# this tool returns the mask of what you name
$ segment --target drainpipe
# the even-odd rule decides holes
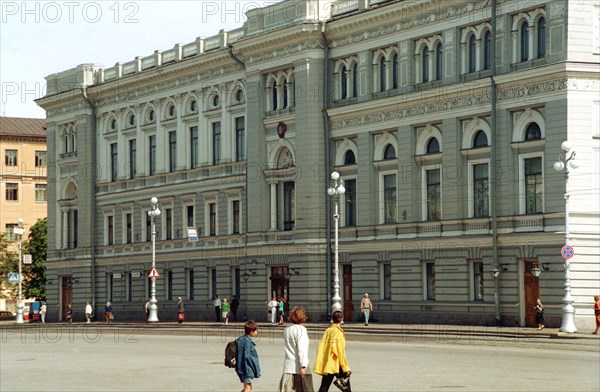
[[[87,96],[87,87],[84,83],[81,88],[83,98],[89,106],[92,112],[91,119],[92,138],[91,139],[91,167],[90,174],[91,176],[90,181],[93,183],[91,195],[91,209],[92,213],[90,219],[90,226],[94,232],[91,238],[91,263],[90,267],[91,275],[91,302],[95,313],[96,311],[96,292],[95,273],[96,251],[96,239],[95,235],[96,219],[96,201],[95,197],[96,179],[96,167],[97,163],[96,154],[96,107]]]
[[[330,159],[330,143],[328,110],[328,90],[329,68],[329,43],[325,33],[326,21],[321,22],[321,33],[324,50],[324,59],[323,92],[323,110],[322,108],[324,131],[324,145],[325,169],[326,185],[323,189],[323,197],[325,197],[325,192],[330,173],[332,169]],[[326,280],[327,310],[328,314],[331,309],[332,301],[331,287],[332,273],[331,269],[332,265],[330,246],[331,242],[331,206],[332,198],[327,197],[325,209],[326,231]]]
[[[228,46],[228,52],[229,56],[245,70],[246,68],[246,67],[245,63],[240,60],[233,52],[233,46],[234,45],[230,44]]]
[[[491,98],[491,159],[490,182],[491,205],[493,261],[496,269],[500,270],[498,255],[497,207],[496,183],[497,153],[497,143],[496,145],[497,125],[496,113],[497,107],[497,87],[494,78],[496,74],[496,30],[497,26],[496,21],[496,0],[492,0],[491,7],[491,33],[492,37],[490,50],[492,54],[491,63],[492,74],[490,78]],[[495,318],[497,325],[501,324],[500,305],[499,294],[500,296],[500,277],[494,278],[494,292]]]

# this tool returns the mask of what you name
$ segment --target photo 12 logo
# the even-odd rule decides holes
[[[57,2],[35,1],[1,1],[1,15],[2,23],[16,22],[25,23],[29,23],[33,22],[38,23],[58,23],[62,22],[73,23],[80,22],[97,23],[104,19],[108,19],[115,23],[139,23],[137,17],[139,10],[139,4],[135,2],[81,2],[73,1]]]

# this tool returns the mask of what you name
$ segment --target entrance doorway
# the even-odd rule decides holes
[[[63,276],[61,280],[61,312],[59,316],[59,320],[63,322],[68,306],[68,305],[72,304],[72,283],[73,281],[72,276]]]
[[[344,312],[344,319],[348,320],[352,320],[353,313],[354,307],[352,300],[352,268],[351,264],[343,264],[343,290]]]
[[[535,309],[536,302],[539,297],[539,278],[533,276],[531,269],[538,264],[538,260],[524,260],[524,285],[525,307],[525,326],[530,327],[536,327],[535,318],[536,314]]]
[[[286,314],[289,309],[289,279],[286,277],[288,272],[289,268],[288,266],[276,266],[271,268],[271,296],[276,297],[278,301],[280,297],[284,298],[284,311]]]

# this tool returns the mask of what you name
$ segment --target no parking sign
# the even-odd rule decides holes
[[[573,247],[569,245],[566,245],[562,247],[561,251],[561,255],[562,255],[564,259],[569,259],[573,257],[574,255],[574,251]]]

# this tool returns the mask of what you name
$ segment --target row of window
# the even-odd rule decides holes
[[[5,155],[4,160],[5,166],[19,166],[18,154],[18,150],[12,149],[5,149]],[[42,168],[47,166],[47,152],[45,151],[35,150],[34,165],[37,168]]]
[[[19,183],[5,183],[5,201],[19,201]],[[47,184],[35,184],[35,202],[47,202]]]

